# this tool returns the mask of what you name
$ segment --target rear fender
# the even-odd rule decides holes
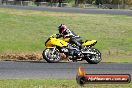
[[[89,40],[85,41],[82,45],[83,46],[94,46],[97,42],[97,40]]]

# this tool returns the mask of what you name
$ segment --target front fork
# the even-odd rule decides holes
[[[56,47],[56,46],[52,49],[54,50],[50,53],[53,55],[55,51]]]

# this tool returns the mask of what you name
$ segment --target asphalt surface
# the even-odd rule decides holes
[[[111,73],[118,74],[128,74],[132,75],[132,64],[124,63],[118,64],[120,63],[108,63],[92,64],[71,62],[52,63],[48,63],[43,61],[28,61],[20,62],[22,61],[17,62],[11,61],[1,61],[0,64],[0,79],[75,79],[76,77],[78,67],[81,66],[85,69],[88,74],[92,73],[95,74],[99,73],[102,74],[107,74]]]
[[[0,5],[0,8],[12,8],[19,9],[34,10],[45,11],[60,12],[76,13],[80,13],[91,14],[107,14],[122,15],[127,15],[132,16],[132,10],[119,10],[115,9],[117,10],[113,9],[94,9],[96,8],[90,9],[76,8],[71,8],[69,7],[65,8],[53,7],[49,7],[35,6],[19,6],[5,5]]]

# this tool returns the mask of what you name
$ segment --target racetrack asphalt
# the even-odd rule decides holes
[[[127,15],[132,16],[132,10],[127,10],[119,9],[121,10],[117,9],[98,9],[92,8],[94,9],[87,8],[89,9],[79,8],[74,8],[68,7],[64,8],[56,7],[50,7],[36,6],[22,6],[8,5],[0,5],[0,8],[12,8],[17,9],[32,10],[46,11],[57,12],[64,12],[73,13],[77,13],[92,14],[106,14],[121,15]]]
[[[130,63],[106,63],[92,64],[76,62],[68,62],[52,63],[48,63],[44,61],[1,61],[0,64],[0,79],[75,79],[76,77],[77,71],[79,66],[80,66],[85,69],[88,74],[92,73],[93,74],[98,74],[96,73],[103,74],[107,74],[111,73],[116,74],[128,74],[132,75],[132,64]]]

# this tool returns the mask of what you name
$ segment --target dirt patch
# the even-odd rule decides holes
[[[0,54],[0,60],[42,60],[43,58],[42,59],[42,54],[38,53],[24,54],[19,54],[21,53],[17,54],[9,54],[5,53],[7,54]]]
[[[38,61],[43,60],[43,57],[41,53],[20,53],[14,54],[10,53],[6,53],[4,54],[0,54],[0,60],[9,61],[23,60],[33,60]],[[66,56],[62,53],[60,55],[62,60],[66,60],[67,62],[68,58],[66,58]]]

